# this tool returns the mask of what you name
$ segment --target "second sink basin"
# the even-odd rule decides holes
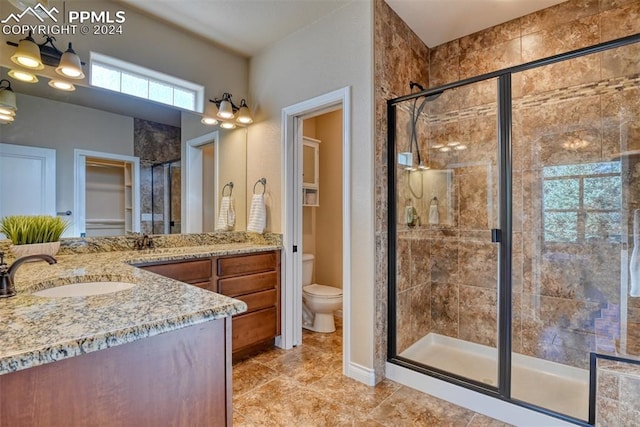
[[[117,292],[129,289],[135,286],[135,284],[126,282],[83,282],[49,288],[33,293],[34,296],[49,297],[79,297],[99,295]]]

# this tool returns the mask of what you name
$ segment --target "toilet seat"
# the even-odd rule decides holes
[[[303,292],[315,297],[324,298],[322,299],[341,298],[342,296],[342,289],[330,286],[323,285],[317,284],[311,284],[303,287]]]

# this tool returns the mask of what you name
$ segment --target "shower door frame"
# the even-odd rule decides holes
[[[387,101],[387,184],[388,276],[387,362],[391,363],[483,394],[581,426],[592,426],[596,423],[592,419],[594,400],[590,397],[589,406],[589,422],[579,419],[511,397],[512,315],[512,171],[511,147],[512,141],[512,107],[511,76],[516,73],[640,42],[640,33],[598,44],[455,82],[396,98]],[[498,386],[494,387],[456,374],[416,362],[398,355],[396,343],[396,307],[397,303],[396,262],[397,215],[396,180],[397,165],[395,105],[409,100],[436,95],[448,90],[484,81],[497,78],[497,97],[498,167],[499,229],[498,277],[498,346]]]

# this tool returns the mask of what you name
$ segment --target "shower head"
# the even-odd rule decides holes
[[[425,96],[425,101],[422,102],[430,102],[436,100],[443,92],[441,91]],[[423,93],[426,89],[421,84],[414,82],[410,81],[410,90],[414,90],[412,89],[417,88]]]

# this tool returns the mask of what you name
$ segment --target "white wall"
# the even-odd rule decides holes
[[[212,45],[211,43],[145,15],[120,2],[100,0],[49,0],[49,5],[60,10],[76,10],[109,11],[113,17],[116,11],[124,10],[126,19],[122,29],[122,34],[106,35],[83,34],[67,35],[56,35],[55,45],[64,52],[68,42],[72,42],[75,51],[88,64],[90,51],[98,52],[205,86],[207,98],[221,97],[224,92],[230,92],[236,102],[246,96],[248,84],[248,60],[238,55]],[[25,36],[0,34],[1,52],[11,53],[13,49],[6,46],[5,40],[16,42]],[[0,16],[4,17],[17,10],[6,1],[0,1]],[[27,15],[21,20],[21,24],[41,24],[34,17]],[[41,43],[44,39],[39,35],[33,35],[36,42]],[[2,60],[10,66],[10,61]]]
[[[351,86],[352,106],[352,120],[351,175],[349,179],[352,196],[351,204],[352,220],[351,239],[352,243],[351,290],[353,303],[350,308],[352,323],[351,346],[351,362],[373,369],[373,338],[374,316],[373,306],[374,284],[374,197],[373,90],[373,3],[356,0],[309,26],[293,34],[252,58],[250,65],[250,100],[256,112],[256,121],[251,127],[248,139],[248,184],[263,176],[267,177],[268,231],[283,232],[282,215],[281,112],[283,108],[346,86]]]
[[[13,124],[0,126],[0,142],[56,149],[56,211],[74,210],[74,152],[75,148],[133,156],[133,118],[75,105],[17,93],[17,102],[19,109]]]

